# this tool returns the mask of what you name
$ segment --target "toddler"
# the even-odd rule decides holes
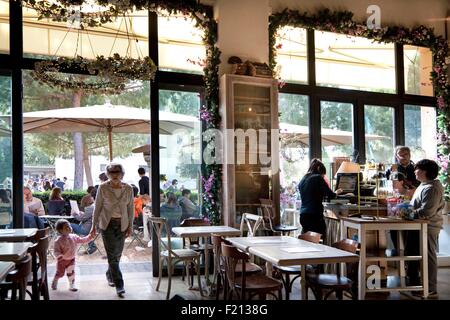
[[[57,260],[56,269],[56,273],[51,286],[53,290],[57,290],[57,283],[59,279],[63,277],[66,272],[69,280],[70,290],[74,292],[78,290],[75,285],[75,259],[77,244],[86,243],[92,240],[92,237],[89,235],[85,237],[80,237],[76,234],[72,234],[72,228],[69,222],[63,218],[57,221],[55,228],[60,235],[59,235],[54,244],[54,253]]]

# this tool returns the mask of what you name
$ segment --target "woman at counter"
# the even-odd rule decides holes
[[[341,189],[336,190],[336,193],[331,190],[324,178],[326,174],[326,169],[323,163],[318,159],[313,159],[307,172],[307,174],[303,177],[298,186],[301,198],[300,219],[300,223],[302,226],[302,233],[310,231],[316,232],[322,234],[324,238],[326,234],[326,226],[323,214],[324,208],[322,203],[325,197],[332,199],[336,197],[336,194],[342,193]]]

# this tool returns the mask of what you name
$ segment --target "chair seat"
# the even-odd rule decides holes
[[[256,264],[250,262],[246,262],[246,272],[247,274],[251,273],[255,273],[262,272],[263,270],[261,267]],[[235,273],[239,274],[242,273],[242,264],[240,263],[236,264]],[[225,272],[225,268],[221,267],[223,273]]]
[[[306,281],[310,284],[324,288],[331,288],[335,289],[338,288],[343,289],[351,287],[353,282],[349,279],[347,277],[343,277],[333,274],[308,274],[306,278]]]
[[[253,274],[255,275],[246,276],[246,285],[245,290],[265,290],[269,291],[276,290],[280,290],[282,287],[282,283],[279,281],[262,274]],[[242,282],[241,277],[236,277],[235,280],[236,286],[237,288],[241,288],[241,284]]]
[[[273,227],[274,230],[280,232],[290,232],[294,231],[298,229],[298,227],[294,226],[278,225],[277,225]]]
[[[189,245],[188,248],[195,251],[204,251],[205,249],[205,245],[203,244],[192,244],[194,245]],[[206,245],[208,250],[213,250],[213,246],[212,244],[208,244]]]
[[[199,257],[200,255],[200,253],[193,250],[187,249],[173,249],[172,252],[181,258],[192,258]],[[169,251],[167,250],[161,252],[161,256],[164,257],[168,257],[169,255]]]
[[[274,267],[284,273],[293,274],[300,274],[301,272],[301,266],[283,266],[279,267]],[[311,272],[315,272],[316,269],[311,265],[306,265],[306,271],[307,273]]]

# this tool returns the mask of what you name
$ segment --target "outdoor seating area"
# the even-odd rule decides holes
[[[433,300],[450,300],[450,0],[380,0],[372,4],[354,0],[190,0],[126,1],[0,0],[0,311],[13,300],[52,304],[54,300],[159,300],[166,318],[226,318],[232,315],[273,316],[294,306],[314,307],[316,316],[372,300],[383,305],[389,300],[429,303]],[[131,310],[127,305],[113,314]],[[332,303],[336,308],[321,307]]]

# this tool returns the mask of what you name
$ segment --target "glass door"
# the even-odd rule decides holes
[[[12,188],[13,184],[12,177],[12,142],[11,95],[11,79],[9,72],[0,70],[0,229],[8,228],[12,227]]]

